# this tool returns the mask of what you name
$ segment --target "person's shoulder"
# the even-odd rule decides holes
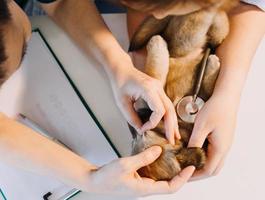
[[[242,2],[254,5],[258,7],[264,11],[265,11],[265,0],[241,0],[241,2]]]

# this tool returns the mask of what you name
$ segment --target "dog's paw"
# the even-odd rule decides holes
[[[191,165],[195,166],[197,170],[202,169],[205,164],[206,160],[206,155],[205,151],[201,148],[196,147],[193,147],[189,148],[184,148],[179,151],[176,155],[176,158],[180,164],[182,169],[186,168],[187,166],[191,166]]]
[[[214,71],[220,68],[220,61],[218,57],[215,55],[213,54],[208,57],[207,66],[207,70],[212,70]]]
[[[150,40],[147,45],[147,49],[148,53],[152,53],[159,54],[165,51],[166,50],[167,52],[167,44],[165,40],[159,35],[154,35],[156,36],[153,36]]]

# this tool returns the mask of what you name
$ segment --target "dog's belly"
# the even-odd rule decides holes
[[[183,57],[175,58],[170,58],[169,67],[169,71],[167,75],[166,83],[165,87],[165,91],[168,96],[175,106],[176,106],[180,99],[185,96],[190,95],[193,93],[194,86],[195,84],[196,76],[198,69],[198,64],[200,63],[203,56],[203,50],[200,48],[196,50]]]

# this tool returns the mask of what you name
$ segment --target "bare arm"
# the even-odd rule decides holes
[[[137,129],[140,133],[153,128],[158,124],[160,120],[164,117],[166,126],[166,135],[170,142],[174,143],[175,137],[179,137],[177,118],[174,110],[174,106],[164,92],[163,87],[160,82],[146,75],[135,68],[129,56],[120,46],[103,21],[94,4],[93,1],[83,0],[73,1],[75,0],[60,0],[49,4],[42,4],[43,8],[56,23],[65,30],[76,43],[87,55],[94,54],[102,64],[108,75],[114,94],[115,100],[123,115],[130,124]],[[148,122],[142,124],[133,106],[134,101],[139,98],[143,98],[147,103],[153,112]]]
[[[230,13],[230,32],[228,36],[217,50],[217,55],[219,56],[221,63],[221,68],[212,97],[208,100],[203,108],[199,113],[196,120],[192,135],[190,139],[189,146],[201,146],[207,137],[209,142],[208,155],[208,160],[203,171],[195,174],[194,179],[199,179],[218,174],[221,169],[226,157],[232,143],[235,129],[237,113],[241,94],[251,63],[252,59],[259,44],[265,33],[265,13],[256,7],[242,3]]]
[[[76,1],[70,0],[58,0],[53,3],[47,4],[42,4],[42,6],[51,18],[61,27],[65,30],[76,43],[87,55],[94,54],[103,65],[108,73],[114,73],[116,62],[122,59],[128,59],[128,55],[121,47],[115,38],[106,26],[93,1],[81,0]]]
[[[233,10],[230,15],[230,32],[228,36],[222,44],[217,50],[217,54],[221,61],[221,69],[214,93],[216,95],[223,93],[227,94],[228,92],[236,98],[239,98],[241,92],[243,88],[245,80],[251,64],[252,59],[260,42],[264,36],[265,32],[265,13],[256,7],[242,3],[238,7]]]
[[[176,192],[191,176],[194,171],[194,167],[188,167],[184,170],[170,182],[162,181],[156,182],[151,179],[136,176],[138,169],[151,163],[158,158],[161,152],[161,147],[152,147],[137,155],[130,157],[119,159],[98,168],[72,152],[47,139],[30,129],[12,120],[0,113],[0,157],[2,163],[9,165],[42,175],[59,179],[64,183],[75,188],[88,192],[96,194],[135,196],[144,196],[154,194],[159,194]]]
[[[1,162],[39,174],[51,177],[56,178],[67,184],[84,190],[88,190],[89,173],[91,169],[96,169],[96,167],[74,153],[47,139],[39,134],[9,118],[2,114],[0,114],[0,152]]]

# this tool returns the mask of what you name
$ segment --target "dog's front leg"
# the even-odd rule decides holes
[[[162,36],[157,35],[151,38],[147,45],[147,56],[145,66],[145,70],[144,68],[145,73],[154,78],[160,80],[164,87],[169,68],[169,53],[166,41],[161,37]]]

